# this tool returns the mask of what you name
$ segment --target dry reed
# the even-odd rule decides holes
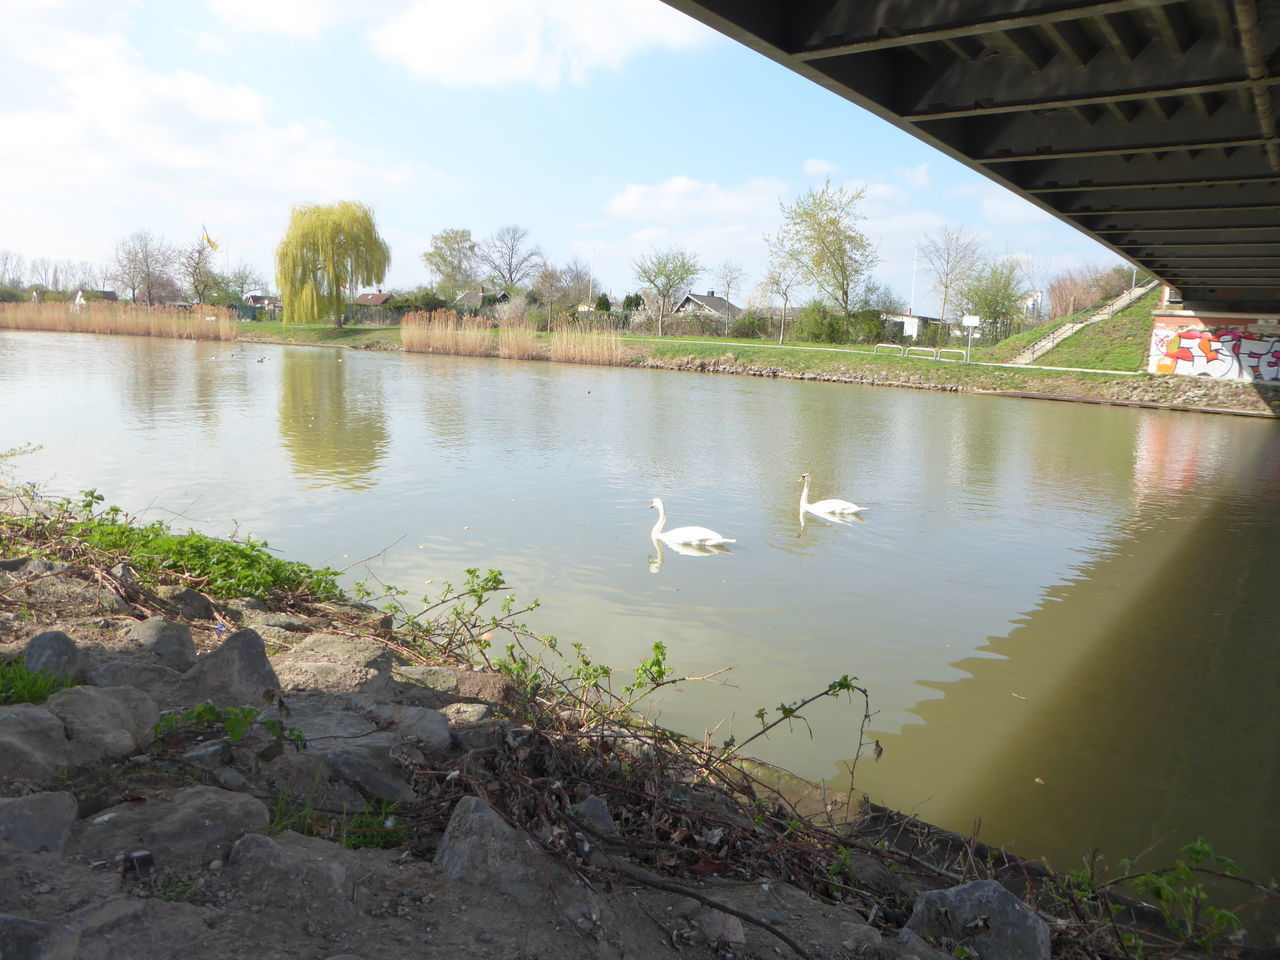
[[[228,341],[237,339],[238,323],[234,312],[225,308],[198,305],[192,310],[98,301],[79,306],[70,302],[0,304],[0,328],[13,329]]]
[[[401,325],[401,340],[405,352],[416,352],[473,356],[496,356],[498,351],[498,341],[487,321],[458,316],[454,311],[411,312],[403,318]]]
[[[550,358],[554,361],[604,365],[624,365],[631,355],[621,340],[612,334],[597,331],[560,327],[550,343]]]
[[[547,359],[547,345],[539,340],[537,333],[531,329],[523,327],[502,328],[498,332],[498,356],[503,358],[528,360],[537,359]]]

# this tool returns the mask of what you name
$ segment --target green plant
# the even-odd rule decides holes
[[[397,826],[397,803],[386,801],[371,801],[361,810],[335,814],[323,810],[316,805],[313,796],[300,797],[284,789],[269,804],[270,817],[269,828],[272,833],[290,830],[303,835],[333,840],[350,849],[374,848],[383,849],[399,846],[405,842],[405,832]]]
[[[250,595],[258,597],[300,593],[327,600],[339,599],[343,594],[337,584],[338,571],[280,559],[268,552],[268,543],[248,537],[241,541],[219,539],[195,532],[176,533],[160,520],[141,526],[128,522],[117,507],[110,507],[97,516],[91,516],[71,525],[70,534],[91,548],[129,561],[143,574],[176,573],[191,579],[202,589],[215,596],[227,598]],[[77,504],[81,514],[89,514],[104,498],[95,490],[86,490]]]
[[[211,701],[207,700],[179,714],[162,715],[153,727],[154,735],[161,737],[192,727],[204,727],[216,732],[224,733],[233,742],[241,742],[256,723],[276,742],[272,746],[282,746],[287,743],[297,749],[305,748],[305,736],[299,728],[285,725],[282,719],[275,717],[263,717],[257,708],[251,706],[219,707]],[[287,715],[287,708],[273,693],[272,698],[283,715]]]
[[[1132,880],[1134,886],[1160,909],[1169,930],[1183,942],[1195,944],[1210,952],[1218,938],[1240,929],[1240,919],[1231,911],[1211,905],[1209,895],[1202,878],[1206,872],[1238,877],[1240,870],[1234,861],[1217,854],[1211,844],[1202,838],[1183,847],[1172,867],[1139,875]]]
[[[0,706],[21,703],[39,703],[60,690],[76,685],[76,681],[70,677],[46,671],[30,672],[20,658],[0,663]]]

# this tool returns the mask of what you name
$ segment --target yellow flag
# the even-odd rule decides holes
[[[218,245],[210,236],[206,228],[202,223],[203,238],[210,248],[215,251],[218,249]]]

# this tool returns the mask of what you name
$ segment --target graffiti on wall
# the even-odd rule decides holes
[[[1157,330],[1153,336],[1151,355],[1154,360],[1153,372],[1195,376],[1205,376],[1217,379],[1280,381],[1280,336],[1263,336],[1236,329],[1224,329],[1213,331],[1191,329],[1173,333]]]

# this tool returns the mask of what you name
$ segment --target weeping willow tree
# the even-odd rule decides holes
[[[372,210],[363,204],[350,200],[330,205],[299,205],[294,207],[286,233],[276,251],[277,281],[283,302],[285,323],[340,322],[345,308],[346,291],[381,282],[389,266],[390,250],[377,231]]]

